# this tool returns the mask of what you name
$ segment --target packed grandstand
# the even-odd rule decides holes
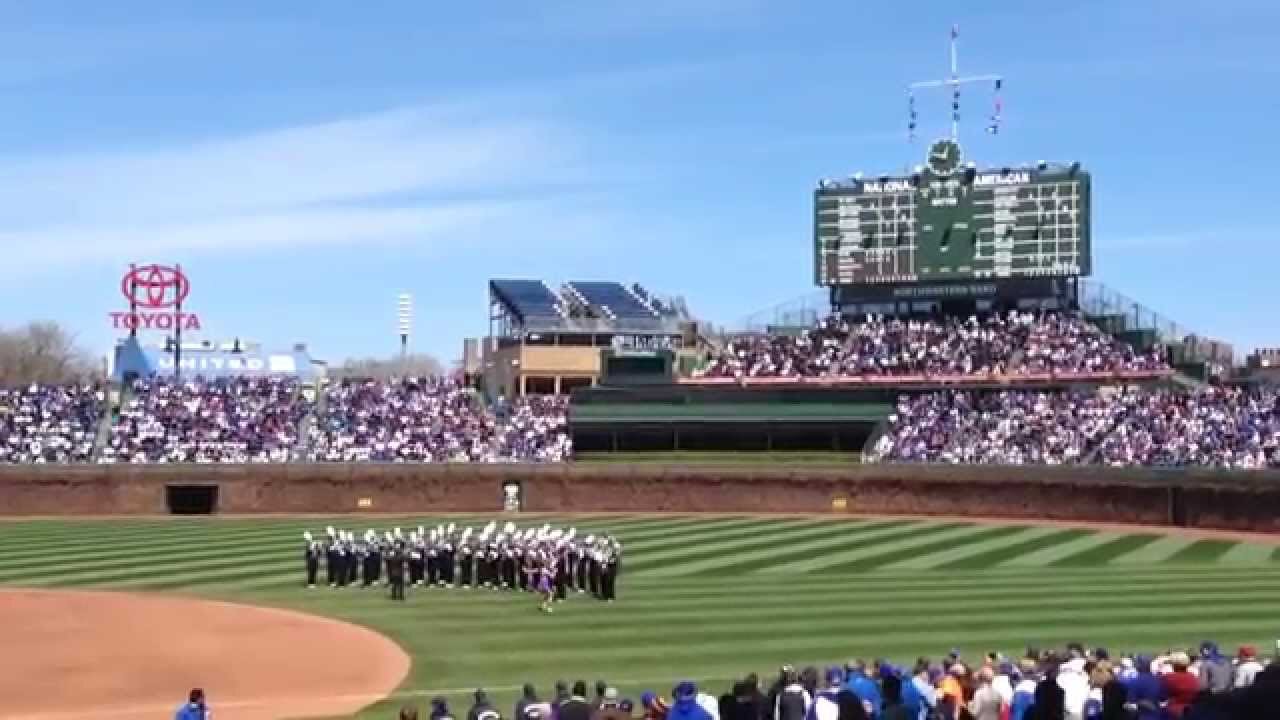
[[[1280,394],[1270,388],[1142,382],[1081,384],[1070,389],[1040,389],[1018,384],[1048,374],[1056,378],[1124,372],[1125,377],[1159,381],[1171,372],[1159,346],[1140,352],[1073,313],[1015,311],[963,319],[824,318],[806,332],[735,337],[709,353],[691,380],[765,378],[843,378],[927,372],[946,375],[961,386],[903,394],[864,454],[867,461],[1026,464],[1102,464],[1116,466],[1198,466],[1245,469],[1280,466]],[[136,380],[114,390],[98,384],[34,385],[0,391],[0,459],[7,463],[511,462],[561,462],[573,458],[566,395],[537,395],[491,400],[457,377],[317,381],[319,387],[279,376],[176,380],[155,377]],[[987,379],[994,373],[1004,378],[1005,386],[965,386],[964,379]]]

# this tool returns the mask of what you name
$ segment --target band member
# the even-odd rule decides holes
[[[392,600],[405,601],[405,567],[406,553],[402,542],[397,542],[387,554],[388,577],[390,584]]]
[[[309,588],[314,588],[316,584],[316,580],[319,568],[320,558],[322,552],[320,544],[314,540],[310,531],[303,532],[304,544],[304,559],[306,571],[306,586]]]
[[[602,562],[601,583],[601,599],[612,603],[616,598],[616,583],[620,566],[621,544],[613,537],[607,536]]]
[[[554,556],[551,552],[539,552],[539,570],[538,591],[542,598],[540,607],[543,612],[552,613],[552,605],[554,598],[553,579],[556,572]]]
[[[337,558],[338,548],[338,541],[335,530],[331,525],[326,529],[327,535],[325,546],[325,552],[326,560],[325,564],[326,572],[326,582],[331,588],[336,586],[337,580],[337,570],[338,562]]]
[[[442,564],[439,585],[453,587],[456,579],[455,567],[456,557],[456,547],[455,524],[450,523],[443,534],[440,558]]]
[[[590,555],[591,549],[594,543],[594,536],[588,535],[579,548],[579,555],[578,566],[576,574],[577,584],[577,589],[579,593],[584,593],[588,590],[590,571],[590,564],[591,560]]]
[[[366,583],[374,585],[381,583],[381,575],[384,561],[383,557],[385,549],[374,530],[369,529],[366,534],[369,553],[366,569]]]
[[[471,538],[472,529],[469,527],[464,530],[458,545],[458,559],[459,585],[464,588],[470,588],[475,580],[473,557],[474,550]]]
[[[425,575],[425,566],[424,545],[416,531],[410,531],[409,540],[406,549],[408,576],[407,585],[412,586],[419,586],[423,584]]]
[[[426,547],[426,585],[431,586],[438,584],[442,576],[441,569],[440,546],[440,540],[437,530],[434,529],[429,532]]]

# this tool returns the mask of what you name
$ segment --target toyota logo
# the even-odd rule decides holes
[[[122,294],[131,304],[145,308],[166,308],[178,306],[189,295],[190,287],[188,279],[178,267],[152,264],[132,267],[124,276],[121,285]]]

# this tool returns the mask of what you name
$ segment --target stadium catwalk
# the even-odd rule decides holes
[[[610,534],[579,536],[575,528],[555,528],[548,524],[522,529],[510,521],[500,526],[494,520],[479,529],[452,524],[404,529],[397,527],[379,532],[370,528],[361,533],[328,526],[322,539],[310,531],[303,532],[305,585],[315,589],[323,563],[325,583],[331,588],[390,586],[392,600],[405,600],[404,587],[473,588],[535,593],[541,598],[540,609],[550,613],[553,602],[562,602],[572,593],[587,594],[603,602],[615,602],[622,554],[622,543]]]

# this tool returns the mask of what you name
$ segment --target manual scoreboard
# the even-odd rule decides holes
[[[931,145],[926,164],[907,177],[852,178],[847,181],[821,183],[815,194],[815,280],[818,285],[833,286],[974,280],[1084,276],[1090,274],[1090,176],[1076,164],[978,170],[961,164],[960,147],[945,139]]]

